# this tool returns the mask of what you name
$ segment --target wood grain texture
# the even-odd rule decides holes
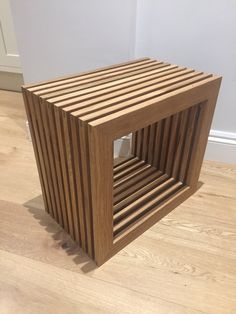
[[[0,186],[0,312],[5,314],[46,313],[114,313],[118,312],[131,313],[187,313],[223,313],[234,313],[236,309],[236,199],[235,195],[236,185],[236,166],[207,161],[203,163],[200,180],[204,184],[195,194],[108,261],[103,266],[98,268],[49,215],[45,212],[32,145],[28,138],[25,123],[25,116],[21,94],[10,92],[0,91],[0,137],[1,141]]]

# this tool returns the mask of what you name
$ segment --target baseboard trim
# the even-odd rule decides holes
[[[225,132],[217,130],[211,130],[209,135],[208,142],[204,159],[230,163],[236,164],[236,133],[230,132]],[[115,158],[122,155],[124,157],[129,150],[127,145],[123,145],[124,139],[119,139],[114,142],[114,156]],[[126,138],[127,141],[127,137]]]
[[[0,89],[12,91],[21,91],[21,86],[22,86],[24,82],[23,79],[23,75],[20,73],[13,73],[0,71]]]
[[[231,132],[227,132],[216,130],[211,130],[209,135],[208,142],[204,159],[211,160],[219,161],[223,162],[232,163],[236,164],[236,133]]]

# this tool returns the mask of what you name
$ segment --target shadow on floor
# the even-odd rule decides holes
[[[40,225],[44,227],[45,229],[51,236],[55,242],[55,247],[62,248],[69,256],[73,256],[73,262],[77,265],[83,264],[80,269],[85,273],[90,272],[97,268],[97,266],[94,261],[91,260],[83,251],[75,241],[73,241],[71,237],[64,231],[60,225],[56,223],[52,217],[44,210],[43,198],[41,194],[23,204],[33,216],[34,218],[38,220]]]
[[[43,200],[42,195],[40,195],[35,198],[30,200],[24,204],[23,204],[28,210],[39,222],[51,236],[55,242],[55,247],[62,248],[69,256],[73,256],[73,262],[77,265],[83,264],[80,269],[85,273],[90,272],[98,268],[96,264],[86,255],[76,242],[72,240],[72,239],[53,219],[44,209]],[[204,183],[200,181],[197,186],[197,192],[201,188]]]
[[[197,187],[196,192],[204,185],[204,182],[200,181],[197,183]]]

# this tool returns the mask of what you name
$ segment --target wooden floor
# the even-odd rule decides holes
[[[236,313],[236,166],[205,161],[201,175],[202,186],[196,194],[98,269],[80,250],[51,218],[44,212],[40,188],[32,148],[26,130],[25,123],[26,119],[22,102],[21,94],[10,92],[0,91],[0,314],[18,313],[123,313],[215,313]]]

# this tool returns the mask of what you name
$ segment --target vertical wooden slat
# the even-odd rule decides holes
[[[66,206],[66,201],[64,183],[62,172],[62,166],[60,154],[59,149],[58,139],[58,135],[56,131],[56,125],[53,107],[49,104],[45,102],[44,106],[47,106],[48,116],[49,122],[48,120],[49,126],[49,131],[51,135],[52,144],[53,148],[53,152],[55,160],[56,170],[57,179],[59,190],[59,195],[61,204],[62,218],[62,225],[64,229],[68,232],[69,232],[68,226],[68,222]]]
[[[142,148],[141,159],[145,161],[147,160],[148,149],[149,137],[149,127],[145,127],[143,130],[142,143]]]
[[[136,152],[137,138],[137,132],[133,132],[132,134],[131,149],[131,153],[134,157]]]
[[[188,164],[191,153],[192,146],[193,144],[194,134],[196,130],[197,122],[199,114],[199,106],[198,105],[191,107],[189,110],[188,124],[187,129],[182,156],[178,179],[184,183],[185,179]]]
[[[167,154],[167,159],[166,161],[165,172],[169,175],[173,174],[171,173],[173,165],[175,158],[175,147],[177,135],[178,128],[179,114],[177,113],[171,117],[171,123],[170,136]]]
[[[35,129],[34,122],[33,123],[34,118],[32,116],[32,112],[31,112],[29,100],[27,96],[27,92],[23,87],[22,90],[27,117],[29,124],[30,132],[32,140],[36,162],[38,170],[39,176],[42,192],[45,208],[46,211],[49,212],[49,204],[47,187],[47,183],[44,165],[42,161],[41,156],[39,152],[40,151],[40,147],[38,145],[35,133]]]
[[[54,210],[55,214],[55,218],[60,225],[63,225],[62,218],[62,211],[60,199],[60,195],[58,181],[56,167],[55,162],[55,158],[53,149],[53,145],[49,126],[48,111],[46,104],[44,103],[40,100],[38,100],[38,107],[40,111],[42,121],[41,122],[42,130],[45,142],[46,147],[48,154],[48,160],[51,172],[52,179],[53,185],[52,189],[53,188],[55,203],[55,208]]]
[[[52,212],[54,219],[58,222],[59,222],[58,217],[57,206],[59,205],[57,199],[57,193],[56,180],[54,176],[54,167],[49,137],[50,135],[46,135],[44,127],[45,125],[45,121],[42,115],[42,110],[40,102],[40,99],[34,95],[33,96],[33,100],[34,98],[36,117],[38,122],[39,134],[42,145],[43,152],[45,159],[44,157],[49,183],[49,187],[51,196],[52,204]]]
[[[170,133],[171,122],[171,118],[169,117],[164,120],[164,122],[162,139],[161,156],[160,161],[159,170],[164,172],[165,171],[165,167],[167,159],[168,145]]]
[[[35,105],[35,113],[38,126],[40,142],[41,142],[45,165],[46,166],[47,176],[49,184],[49,189],[51,197],[52,208],[51,209],[51,213],[56,221],[58,221],[57,208],[56,196],[53,175],[53,170],[52,159],[50,154],[51,152],[47,144],[47,140],[45,136],[44,129],[44,122],[42,117],[40,105],[39,100],[39,98],[34,95],[32,95],[33,101]]]
[[[136,140],[137,141],[136,148],[135,156],[138,156],[136,157],[141,158],[142,141],[143,133],[143,129],[141,129],[137,131],[137,135]]]
[[[153,161],[152,165],[158,169],[159,169],[160,160],[162,148],[162,144],[163,130],[164,123],[162,119],[161,121],[157,122],[156,129],[154,145],[154,152]]]
[[[211,95],[207,101],[203,102],[199,105],[200,111],[196,131],[194,137],[194,142],[192,146],[191,159],[189,163],[185,181],[189,186],[192,186],[192,188],[196,188],[205,151],[208,139],[208,136],[213,116],[218,95],[219,89],[221,82],[221,78],[216,81],[216,85],[211,91]]]
[[[79,141],[79,137],[78,122],[76,117],[70,115],[71,133],[72,140],[73,146],[73,154],[74,164],[76,191],[77,189],[77,196],[79,215],[80,237],[81,235],[81,246],[86,252],[87,250],[87,236],[85,212],[84,201],[84,188],[82,180],[82,175],[81,154],[80,145]]]
[[[151,125],[150,124],[149,136],[148,149],[148,153],[147,162],[150,164],[152,164],[153,160],[154,150],[154,145],[156,130],[156,125],[155,123]]]
[[[112,171],[113,167],[112,141],[108,141],[107,136],[100,136],[97,132],[97,130],[89,126],[88,134],[89,136],[90,168],[91,172],[91,189],[93,194],[92,203],[94,238],[94,256],[98,265],[101,265],[104,261],[104,257],[108,258],[108,257],[113,245],[113,213],[112,209],[113,203],[113,199],[112,195],[113,189],[113,175]],[[106,170],[105,172],[102,165],[106,165]]]
[[[176,147],[174,155],[175,155],[173,167],[172,172],[172,177],[176,178],[178,176],[180,164],[181,162],[181,156],[183,148],[183,144],[185,136],[187,123],[188,115],[188,111],[184,110],[186,111],[181,112],[180,115],[180,123],[177,138]]]
[[[43,139],[41,138],[40,129],[41,120],[39,115],[36,109],[37,105],[34,103],[34,99],[33,95],[29,93],[30,101],[30,108],[32,113],[33,121],[34,128],[36,137],[37,143],[41,157],[42,163],[45,173],[45,177],[47,184],[46,186],[49,206],[49,212],[54,218],[54,214],[53,210],[55,206],[52,190],[52,184],[51,177],[49,171],[48,160],[47,155],[45,152],[45,145]]]
[[[82,179],[84,198],[85,217],[86,225],[87,250],[89,255],[89,256],[94,257],[93,239],[93,235],[92,212],[92,200],[91,196],[90,175],[90,171],[89,162],[91,157],[89,153],[89,147],[87,129],[87,125],[83,125],[83,123],[78,122],[78,128],[80,143],[81,161],[82,175]]]
[[[70,191],[69,186],[69,181],[67,168],[66,159],[65,143],[64,138],[64,134],[62,126],[60,111],[59,112],[58,108],[54,107],[54,111],[56,126],[56,128],[58,136],[58,140],[61,164],[63,178],[64,184],[66,203],[66,207],[68,222],[68,226],[69,232],[72,238],[74,239],[75,237],[74,233],[73,220]]]
[[[61,112],[62,116],[62,121],[64,133],[65,143],[65,147],[67,163],[67,168],[69,180],[70,190],[71,199],[72,219],[73,217],[74,233],[75,239],[79,244],[80,242],[79,224],[78,215],[78,205],[76,191],[75,187],[75,183],[73,159],[73,153],[72,155],[73,145],[71,148],[71,141],[70,143],[71,135],[71,130],[69,117],[63,111]]]

